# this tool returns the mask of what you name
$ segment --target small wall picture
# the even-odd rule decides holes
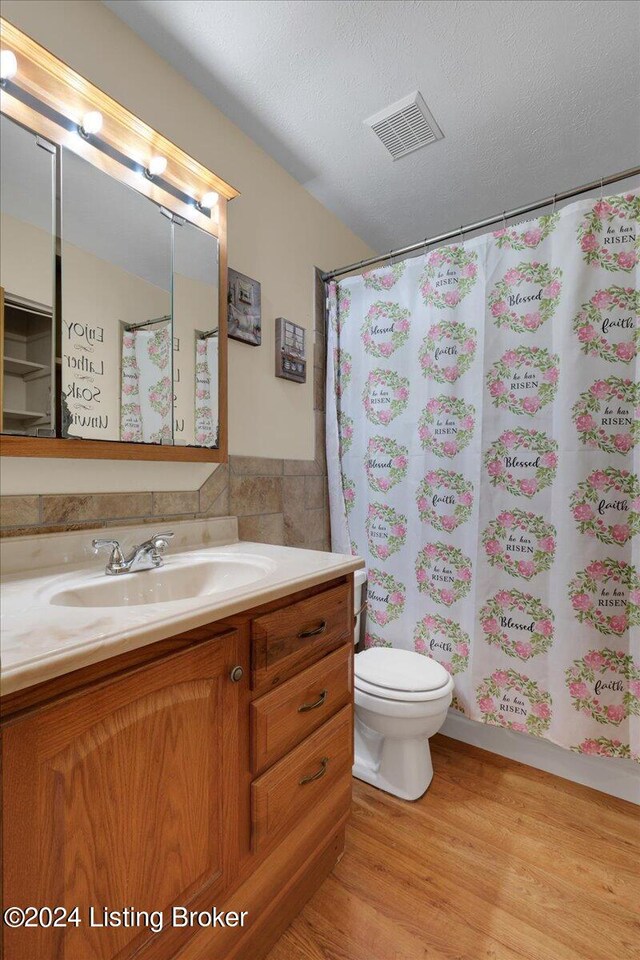
[[[259,282],[229,268],[228,273],[228,337],[253,345],[261,345],[261,286]]]
[[[305,335],[305,328],[279,316],[276,320],[276,335],[275,339],[276,355],[275,376],[301,383],[306,382]]]

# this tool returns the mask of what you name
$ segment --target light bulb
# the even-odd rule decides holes
[[[81,123],[79,126],[79,131],[85,138],[90,135],[96,134],[101,130],[103,122],[103,118],[101,113],[97,111],[89,111],[83,115]]]
[[[15,55],[11,50],[5,49],[0,52],[0,80],[4,81],[12,79],[15,75],[17,71],[17,59]]]
[[[167,158],[160,156],[154,156],[150,158],[148,166],[145,172],[146,172],[149,177],[161,176],[165,172],[167,165]]]
[[[198,207],[202,209],[209,210],[217,204],[219,197],[218,193],[211,191],[206,193],[205,193],[199,202]]]

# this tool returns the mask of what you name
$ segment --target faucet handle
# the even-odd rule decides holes
[[[121,552],[119,541],[115,539],[93,539],[92,545],[96,554],[102,547],[111,547],[114,554],[115,553]]]
[[[155,535],[150,538],[150,542],[152,542],[156,550],[162,550],[168,546],[168,541],[174,537],[174,533],[170,531],[155,534]]]
[[[111,547],[111,555],[108,564],[107,569],[112,570],[124,568],[126,564],[125,558],[122,552],[119,541],[115,539],[93,539],[92,545],[96,554],[102,548],[107,547]]]

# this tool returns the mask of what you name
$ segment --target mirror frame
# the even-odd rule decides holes
[[[228,460],[227,369],[227,203],[240,194],[235,189],[7,21],[0,17],[1,44],[15,53],[18,59],[18,74],[0,87],[0,112],[49,140],[76,153],[109,175],[135,189],[172,213],[207,231],[217,239],[219,247],[218,265],[219,391],[219,446],[214,448],[78,439],[1,436],[0,456],[205,462],[220,463]],[[78,134],[77,129],[83,115],[90,110],[98,110],[104,117],[99,140],[112,150],[106,152]],[[169,164],[161,178],[149,179],[142,175],[149,158],[155,155],[165,156]],[[219,201],[209,214],[196,208],[196,199],[211,191],[217,192]]]

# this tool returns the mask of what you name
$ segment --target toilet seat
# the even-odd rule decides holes
[[[392,648],[371,648],[356,655],[355,659],[354,684],[356,689],[378,699],[405,702],[424,702],[450,696],[451,680],[449,673],[434,659],[409,651]]]

